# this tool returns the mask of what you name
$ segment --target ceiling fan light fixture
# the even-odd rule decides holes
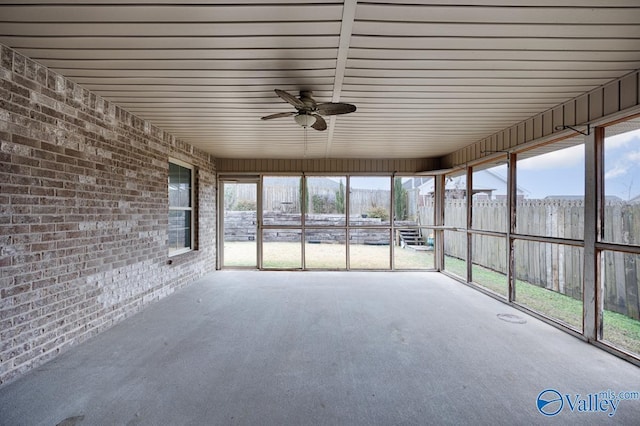
[[[314,116],[307,114],[299,114],[294,117],[294,118],[297,124],[305,128],[311,126],[315,123],[316,119]]]
[[[323,116],[331,116],[350,113],[356,111],[356,106],[351,104],[339,102],[333,102],[317,103],[312,97],[312,91],[301,91],[299,98],[283,90],[275,89],[275,93],[283,100],[294,107],[297,111],[281,112],[261,117],[261,120],[269,120],[273,119],[293,116],[296,123],[305,129],[309,127],[318,131],[325,131],[328,127],[326,122]]]

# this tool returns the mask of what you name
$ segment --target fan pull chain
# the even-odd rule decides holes
[[[304,149],[303,158],[306,158],[307,152],[307,134],[308,128],[306,127],[304,127]]]

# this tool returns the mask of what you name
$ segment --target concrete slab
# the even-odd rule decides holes
[[[485,295],[436,273],[296,272],[221,272],[212,274],[81,345],[0,390],[0,425],[55,425],[67,420],[67,424],[293,425],[490,424],[639,424],[640,400],[621,400],[613,417],[608,412],[577,412],[589,395],[604,391],[640,391],[640,369]],[[547,388],[557,389],[563,397],[564,408],[554,417],[544,417],[535,406],[538,395]],[[527,322],[500,320],[498,314],[512,314]],[[559,407],[559,401],[547,407]]]

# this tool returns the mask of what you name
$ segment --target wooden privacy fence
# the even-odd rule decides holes
[[[345,219],[344,215],[321,214],[323,215],[308,215],[306,219],[305,240],[314,243],[345,244],[346,240]],[[388,245],[392,241],[389,226],[384,224],[379,218],[365,218],[355,215],[350,217],[349,222],[352,227],[349,236],[349,242],[353,244]],[[263,225],[275,226],[264,231],[263,242],[300,242],[301,235],[298,229],[275,229],[279,226],[288,227],[300,226],[301,215],[276,212],[270,212],[263,215]],[[257,225],[256,227],[257,213],[249,211],[226,211],[224,218],[224,241],[252,241],[256,239]],[[415,226],[413,222],[404,221],[397,224],[403,226]],[[377,225],[381,228],[369,228]],[[333,226],[340,229],[333,230]]]
[[[262,209],[266,212],[300,212],[300,195],[299,185],[282,184],[284,185],[266,185],[263,189]],[[372,208],[383,207],[390,213],[391,192],[387,190],[363,189],[352,189],[349,195],[350,203],[350,214],[355,215],[367,214]],[[238,203],[248,205],[247,202],[256,202],[255,186],[245,185],[233,185],[225,188],[225,207],[230,210],[234,210]],[[309,208],[313,209],[313,202],[314,196],[319,197],[329,205],[335,206],[338,188],[334,189],[309,185],[307,198],[309,202]]]
[[[566,245],[517,240],[514,248],[516,267],[515,274],[517,279],[555,291],[577,299],[582,298],[583,264],[583,249]],[[523,234],[582,240],[584,236],[584,206],[582,200],[517,200],[516,233]],[[603,253],[601,267],[604,286],[604,304],[606,309],[621,313],[640,320],[640,299],[638,285],[640,274],[640,256],[607,251]],[[608,202],[605,207],[605,241],[627,244],[640,244],[640,203]],[[504,238],[475,234],[472,239],[473,249],[473,263],[501,273],[506,273],[506,242]],[[473,200],[473,229],[505,232],[509,227],[506,200]],[[269,214],[300,212],[300,193],[298,185],[265,186],[262,209]],[[372,207],[383,207],[390,211],[390,191],[354,189],[350,194],[350,214],[355,215],[365,214]],[[445,225],[466,228],[466,208],[464,199],[447,199],[445,203]],[[446,231],[444,245],[446,255],[464,259],[466,255],[466,236],[464,232]],[[409,199],[419,201],[410,203],[418,213],[418,224],[425,225],[433,223],[433,199],[415,196]],[[252,193],[250,186],[238,185],[233,193],[225,194],[225,207],[230,210],[241,201],[255,200],[255,186]],[[314,195],[325,198],[328,204],[335,203],[335,189],[310,186],[309,191],[309,203],[312,207]],[[366,240],[382,240],[383,236],[363,235]]]
[[[516,279],[555,291],[577,299],[582,298],[583,264],[583,249],[579,247],[531,241],[516,240],[514,250],[516,268],[515,273]],[[582,200],[522,200],[517,202],[517,233],[552,237],[575,239],[584,239],[584,208]],[[604,251],[601,268],[604,285],[604,308],[636,319],[640,319],[640,296],[638,291],[640,275],[640,256],[610,251]],[[608,202],[605,206],[605,241],[628,244],[640,244],[640,203]],[[473,247],[473,263],[501,273],[506,273],[506,243],[505,238],[474,234],[472,241]],[[473,201],[473,229],[505,232],[508,226],[506,201]],[[466,232],[445,231],[445,255],[463,259],[466,255]],[[463,227],[466,222],[466,208],[464,200],[447,200],[445,204],[445,223]],[[426,216],[434,214],[432,206],[424,206],[420,214]]]

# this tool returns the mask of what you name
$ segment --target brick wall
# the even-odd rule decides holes
[[[215,268],[215,163],[214,159],[29,59],[0,44],[0,206],[0,384],[11,381],[32,368],[54,357],[61,351],[101,332],[150,303],[169,294]],[[174,257],[169,265],[167,241],[168,209],[168,162],[169,156],[195,165],[196,200],[196,251]]]

